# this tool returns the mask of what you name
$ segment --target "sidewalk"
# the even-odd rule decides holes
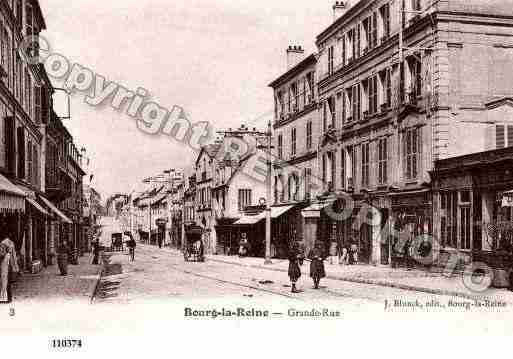
[[[325,263],[327,278],[332,279],[359,283],[377,285],[441,295],[457,296],[472,299],[487,297],[488,298],[497,297],[509,302],[513,302],[513,293],[506,289],[491,288],[481,293],[474,292],[468,289],[463,282],[463,274],[455,274],[449,277],[439,272],[434,272],[418,270],[407,270],[403,268],[397,268],[393,269],[387,266],[357,265],[347,265],[329,264],[328,259]],[[264,265],[264,258],[259,258],[217,255],[209,255],[207,260],[235,265],[282,272],[286,273],[288,269],[288,260],[278,259],[273,259],[271,265]],[[309,262],[305,262],[301,268],[303,276],[309,276]]]
[[[61,276],[58,266],[55,264],[45,268],[38,274],[23,273],[13,285],[13,293],[14,297],[13,302],[18,303],[46,301],[69,301],[78,302],[83,301],[89,303],[95,290],[100,277],[101,265],[91,265],[89,253],[79,258],[79,265],[68,265],[68,276]]]

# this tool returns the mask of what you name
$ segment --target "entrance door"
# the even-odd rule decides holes
[[[317,240],[318,224],[318,218],[305,218],[305,223],[303,239],[305,248],[305,253],[307,253],[313,248],[316,238]]]
[[[385,228],[387,225],[389,217],[389,211],[386,207],[385,209],[380,209],[381,215],[381,221],[380,225],[381,233],[387,238],[381,238],[380,242],[381,248],[381,264],[386,265],[390,264],[389,263],[390,241],[390,228]]]

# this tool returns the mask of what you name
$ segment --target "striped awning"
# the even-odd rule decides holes
[[[31,198],[27,197],[26,200],[31,206],[45,216],[49,216],[50,214],[35,200]]]
[[[44,204],[52,211],[57,215],[57,217],[61,219],[64,223],[71,224],[73,223],[70,219],[59,210],[56,206],[43,196],[39,195],[39,197]]]
[[[16,211],[25,211],[25,198],[26,194],[13,184],[6,178],[0,174],[0,213],[4,213]]]

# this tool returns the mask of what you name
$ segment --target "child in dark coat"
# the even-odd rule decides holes
[[[314,288],[317,289],[319,288],[320,279],[326,276],[324,264],[325,256],[324,250],[322,242],[316,241],[314,247],[310,251],[307,258],[311,260],[310,269],[310,276],[314,282]]]
[[[301,274],[300,266],[303,262],[304,256],[297,241],[293,241],[290,246],[288,258],[289,260],[288,275],[290,279],[292,288],[291,291],[293,293],[298,293],[298,290],[296,288],[296,281],[300,278]]]

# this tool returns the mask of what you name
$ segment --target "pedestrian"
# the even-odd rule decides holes
[[[332,265],[337,263],[338,259],[338,244],[336,241],[332,241],[330,245],[329,253],[330,263]]]
[[[98,265],[99,263],[99,259],[100,247],[99,238],[95,238],[97,239],[93,242],[93,257],[92,264],[94,265]]]
[[[247,254],[247,242],[246,233],[242,233],[241,236],[241,238],[239,244],[239,253],[238,251],[239,257],[245,257]]]
[[[163,235],[160,233],[157,234],[158,238],[158,245],[159,249],[162,249],[163,239]]]
[[[358,246],[355,240],[353,240],[350,246],[350,251],[349,256],[350,254],[349,263],[350,264],[354,264],[354,265],[358,264]]]
[[[288,275],[291,282],[291,293],[297,293],[299,292],[296,287],[296,283],[301,276],[301,271],[300,267],[303,263],[304,255],[301,250],[299,244],[296,240],[292,240],[289,250],[288,257],[289,260]]]
[[[348,251],[346,246],[342,245],[341,248],[340,253],[339,264],[343,265],[347,265],[349,261],[349,258]]]
[[[405,242],[404,244],[403,251],[405,262],[406,268],[407,270],[411,270],[413,266],[412,261],[411,251],[412,245],[412,241],[410,237],[408,237]]]
[[[308,258],[311,261],[310,266],[310,276],[314,282],[314,289],[319,289],[320,280],[326,276],[325,269],[323,261],[325,260],[324,250],[324,246],[322,242],[316,241],[313,249],[309,250]]]
[[[7,237],[0,243],[0,303],[8,303],[12,302],[12,284],[15,280],[15,276],[18,275],[19,271],[14,243]]]
[[[132,236],[129,241],[128,240],[127,245],[129,249],[129,260],[132,262],[136,261],[135,260],[135,254],[136,242],[134,238]]]

